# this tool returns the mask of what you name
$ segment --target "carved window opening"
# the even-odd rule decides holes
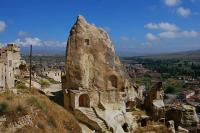
[[[121,92],[125,92],[125,87],[122,87],[121,90]]]
[[[89,39],[85,39],[84,41],[85,45],[90,45],[90,43]]]
[[[118,85],[117,81],[118,83],[117,78],[115,75],[111,75],[109,78],[109,82],[110,81],[112,86],[116,88],[118,87]]]
[[[9,60],[9,67],[12,67],[12,60]]]

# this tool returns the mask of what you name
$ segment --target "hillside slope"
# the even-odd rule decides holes
[[[163,54],[152,55],[146,56],[141,57],[143,58],[148,58],[163,59],[185,59],[192,60],[196,60],[200,61],[200,50],[194,50],[196,51],[191,51],[179,52],[175,53]]]
[[[0,132],[36,132],[41,133],[39,132],[46,133],[81,133],[81,129],[74,117],[70,113],[60,106],[55,103],[51,102],[47,97],[34,90],[35,91],[27,91],[22,93],[16,94],[13,93],[8,91],[0,94]]]

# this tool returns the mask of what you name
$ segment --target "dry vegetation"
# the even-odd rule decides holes
[[[150,121],[149,122],[148,120],[147,125],[146,127],[139,127],[133,132],[136,133],[170,133],[165,125],[160,124],[156,122]],[[132,113],[132,115],[137,117],[140,118],[142,116],[146,116],[146,113],[144,111],[140,110],[134,110]]]
[[[133,116],[137,116],[140,117],[147,114],[145,113],[147,112],[145,112],[141,110],[134,110],[132,113]]]
[[[157,124],[153,122],[154,123],[150,123],[145,127],[138,127],[135,131],[134,133],[170,133],[166,126]]]
[[[16,132],[30,132],[55,133],[81,133],[81,130],[77,122],[73,116],[62,107],[52,102],[45,96],[40,94],[35,90],[36,91],[27,91],[20,94],[15,94],[11,92],[8,91],[0,94],[0,117],[4,115],[5,115],[7,120],[1,125],[0,126],[0,132],[5,132],[9,129],[9,124],[14,122],[20,117],[26,115],[30,115],[34,124],[31,126],[26,126],[20,129],[17,129]]]

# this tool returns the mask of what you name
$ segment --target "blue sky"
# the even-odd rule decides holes
[[[4,44],[9,42],[13,42],[17,43],[23,47],[29,46],[31,44],[35,47],[43,49],[47,47],[55,48],[55,50],[63,50],[66,46],[66,41],[71,27],[79,14],[83,15],[90,23],[94,23],[97,27],[102,27],[107,30],[119,55],[132,55],[149,54],[182,51],[193,50],[200,49],[200,0],[0,0],[0,43]]]

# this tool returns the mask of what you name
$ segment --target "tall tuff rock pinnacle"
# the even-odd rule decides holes
[[[120,98],[118,94],[119,91],[124,91],[126,87],[126,89],[130,88],[130,85],[124,77],[124,75],[121,64],[119,58],[115,55],[115,51],[111,41],[107,33],[102,28],[98,28],[94,25],[88,23],[83,16],[78,16],[76,21],[70,32],[67,44],[66,59],[66,75],[64,83],[64,89],[71,90],[87,90],[91,99],[95,98],[94,102],[98,102],[98,93],[102,92],[101,101],[106,102],[114,102]]]

